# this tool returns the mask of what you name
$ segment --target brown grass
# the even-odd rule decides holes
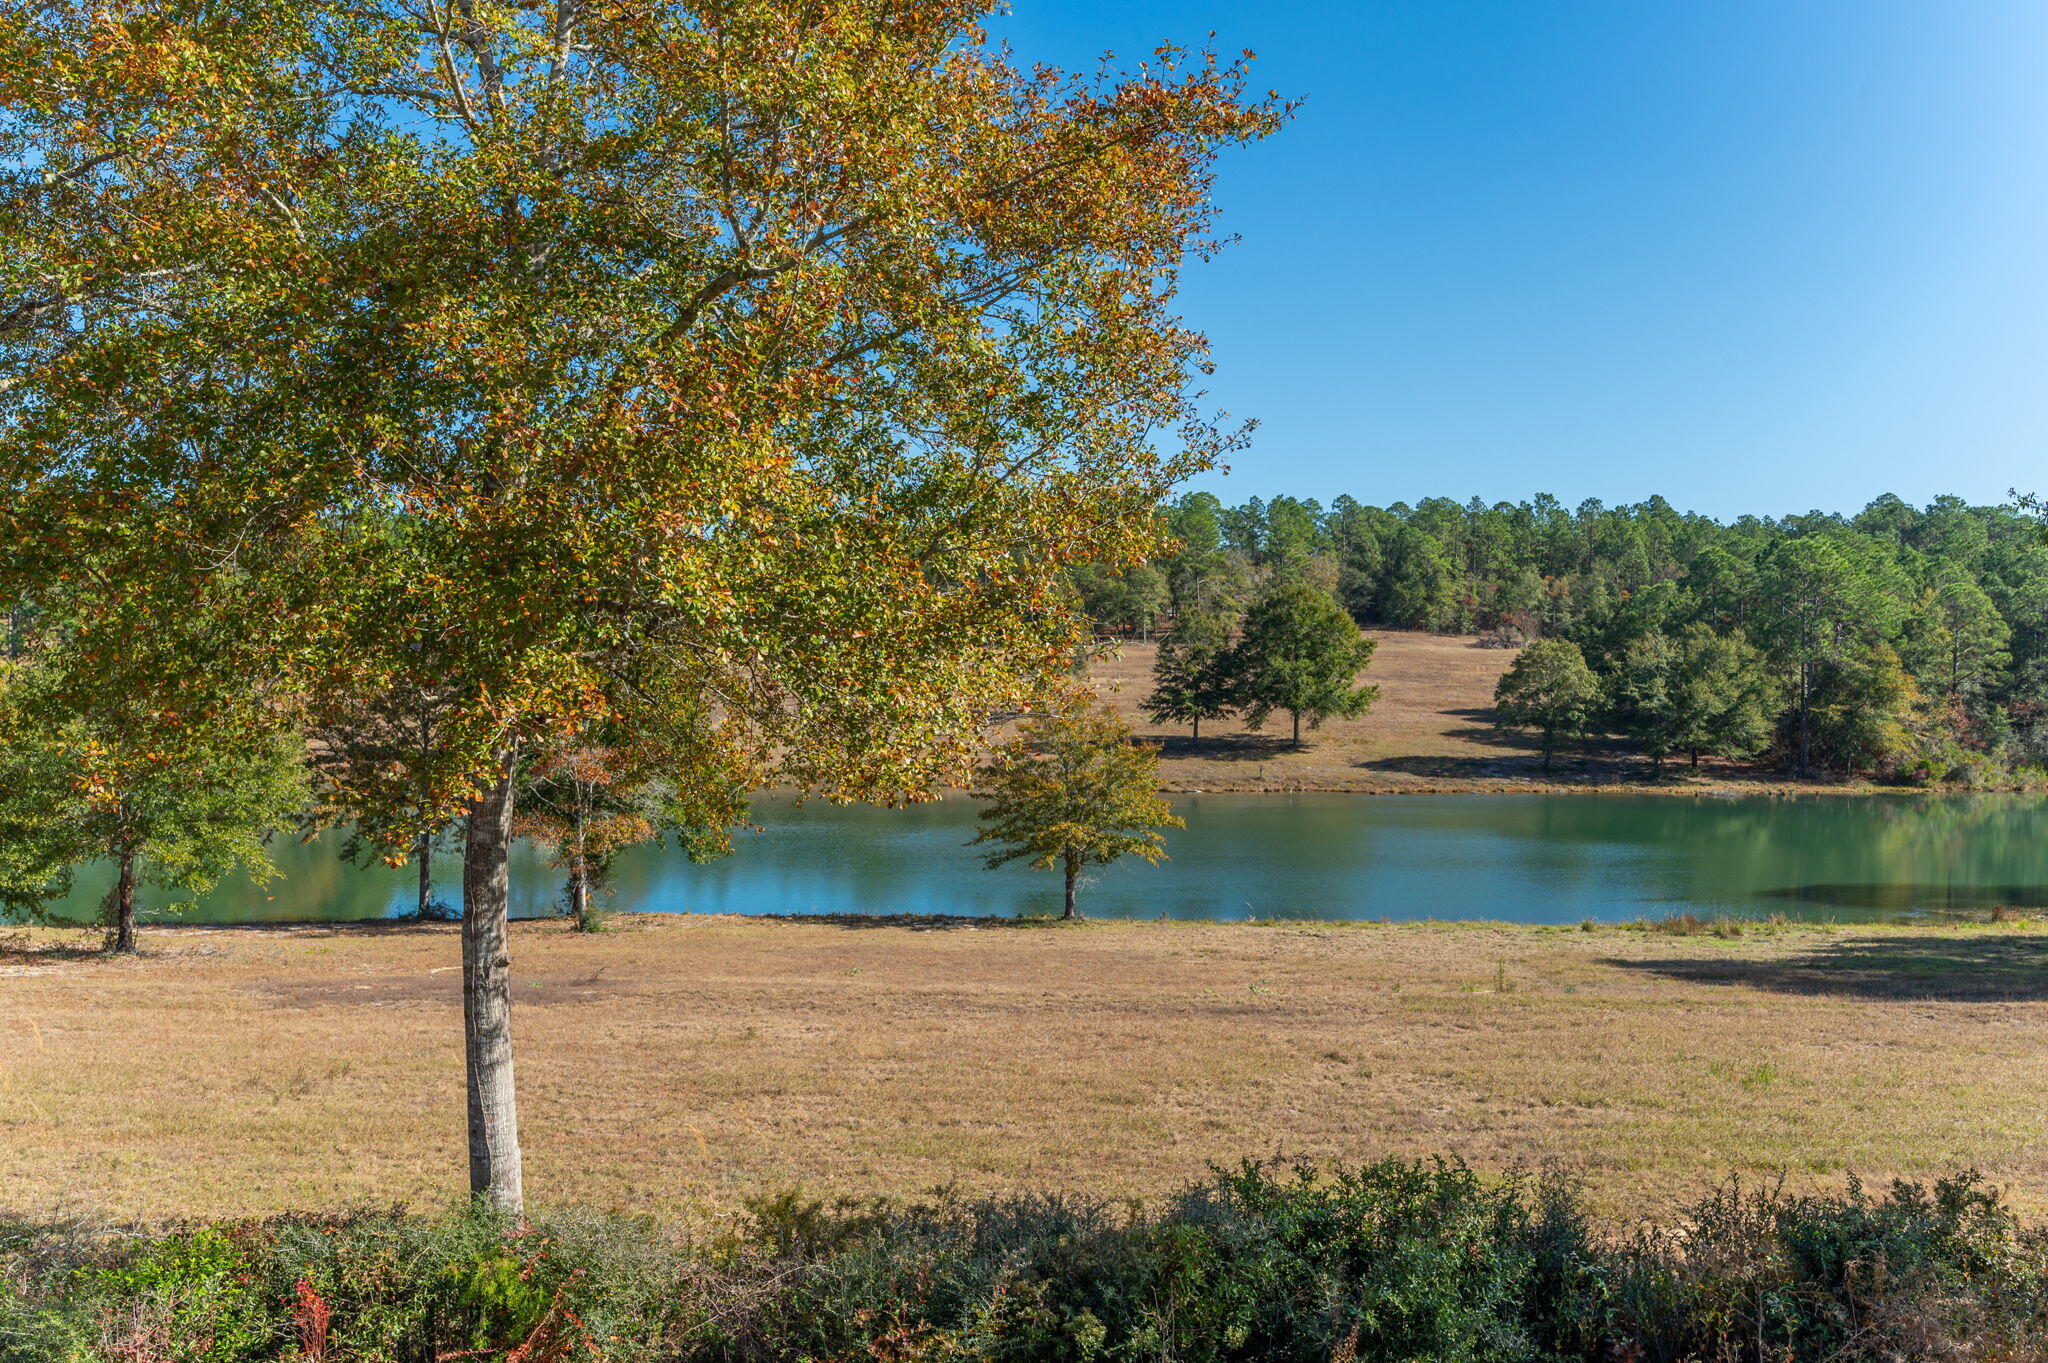
[[[1162,744],[1162,780],[1169,789],[1210,791],[1315,790],[1385,793],[1562,790],[1599,786],[1661,792],[1786,789],[1874,790],[1866,783],[1788,782],[1782,773],[1709,761],[1698,771],[1673,763],[1661,779],[1623,743],[1600,740],[1561,752],[1547,773],[1531,737],[1496,730],[1491,705],[1496,682],[1517,655],[1513,650],[1481,648],[1473,637],[1370,630],[1378,651],[1361,680],[1379,685],[1381,697],[1368,715],[1358,720],[1331,720],[1318,730],[1304,730],[1304,748],[1292,748],[1290,722],[1283,711],[1254,733],[1236,719],[1205,725],[1201,744],[1192,743],[1187,726],[1159,727],[1141,713],[1158,648],[1153,643],[1131,642],[1094,666],[1090,679],[1142,737]]]
[[[579,937],[550,924],[518,927],[514,969],[529,1190],[537,1200],[673,1210],[800,1183],[816,1191],[913,1194],[947,1182],[981,1190],[1055,1184],[1103,1193],[1153,1192],[1239,1156],[1459,1153],[1488,1168],[1555,1161],[1583,1175],[1606,1208],[1668,1207],[1729,1170],[1788,1171],[1795,1184],[1981,1166],[2029,1208],[2048,1206],[2041,1037],[2048,1018],[2048,934],[2027,927],[1920,929],[1753,928],[1737,938],[1510,927],[1145,924],[893,926],[688,917],[627,919],[617,932]],[[463,1165],[457,942],[452,928],[146,929],[141,960],[100,959],[82,932],[16,931],[0,954],[0,1205],[33,1214],[224,1215],[391,1199],[437,1204],[460,1196]]]

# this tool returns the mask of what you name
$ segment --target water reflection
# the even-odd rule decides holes
[[[1769,913],[1849,921],[1912,913],[2048,907],[2048,802],[2039,797],[1721,798],[1596,796],[1212,796],[1176,800],[1190,828],[1169,838],[1169,864],[1112,868],[1084,891],[1083,908],[1101,916],[1502,919],[1556,923],[1692,913]],[[764,802],[729,860],[696,866],[677,854],[643,849],[620,858],[615,909],[660,912],[1012,914],[1057,911],[1057,877],[1016,867],[988,873],[965,845],[973,830],[974,806],[958,799],[901,811]],[[402,914],[413,904],[412,871],[346,866],[328,845],[288,843],[273,849],[285,877],[264,888],[230,882],[185,916],[205,921],[342,920]],[[520,847],[513,866],[513,911],[524,917],[553,912],[560,883],[536,853]],[[63,911],[87,918],[105,889],[105,874],[88,870]],[[459,904],[459,864],[437,857],[438,894]]]

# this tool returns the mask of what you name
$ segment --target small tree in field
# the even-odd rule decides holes
[[[1157,789],[1157,750],[1133,741],[1127,728],[1105,709],[1089,708],[1028,722],[1017,739],[1001,748],[982,772],[984,790],[976,794],[987,803],[974,845],[992,841],[1003,846],[984,859],[990,870],[1020,859],[1036,869],[1060,869],[1064,877],[1064,920],[1079,917],[1076,901],[1078,878],[1086,867],[1111,864],[1128,855],[1154,863],[1166,859],[1159,829],[1186,827]]]
[[[1578,645],[1567,640],[1547,639],[1534,642],[1524,649],[1497,684],[1495,696],[1496,720],[1503,727],[1537,729],[1542,735],[1543,767],[1548,770],[1559,737],[1580,734],[1603,703],[1603,688],[1584,660]]]
[[[1228,669],[1248,723],[1258,729],[1274,710],[1288,710],[1293,722],[1293,745],[1300,748],[1302,720],[1306,717],[1313,729],[1332,716],[1352,718],[1364,714],[1378,698],[1378,687],[1357,684],[1357,674],[1370,663],[1376,644],[1362,637],[1353,618],[1334,597],[1302,580],[1281,580],[1254,604],[1246,615],[1241,640],[1231,651]]]
[[[598,931],[603,921],[594,899],[608,891],[615,857],[628,847],[675,838],[691,861],[708,860],[722,850],[722,839],[690,820],[661,783],[637,765],[630,747],[592,743],[551,754],[531,764],[521,785],[513,831],[549,851],[552,863],[565,872],[564,907],[578,932]],[[745,812],[741,792],[733,789],[725,823],[736,822]]]
[[[414,862],[417,877],[414,916],[425,920],[439,912],[433,893],[432,858],[438,844],[459,846],[458,827],[436,804],[431,784],[421,778],[431,769],[437,724],[446,706],[447,692],[428,681],[400,681],[366,694],[328,693],[308,707],[307,728],[316,781],[316,801],[307,821],[313,826],[350,826],[339,854],[351,864],[399,864],[401,845]],[[391,811],[391,827],[410,834],[368,839],[349,823],[350,808],[366,802],[348,793],[377,789],[381,806]]]
[[[1171,634],[1160,644],[1153,671],[1154,691],[1144,704],[1147,715],[1157,723],[1191,723],[1193,740],[1199,744],[1201,721],[1228,716],[1233,710],[1231,683],[1225,664],[1228,656],[1228,625],[1222,616],[1203,612],[1190,612],[1175,621]]]
[[[306,798],[304,744],[279,732],[177,727],[143,711],[82,716],[52,679],[25,665],[0,666],[0,904],[32,915],[70,890],[77,867],[96,858],[112,862],[116,875],[105,904],[108,951],[134,953],[136,893],[145,884],[196,896],[209,890],[231,871],[245,870],[260,882],[277,875],[264,847],[270,834],[298,816]]]

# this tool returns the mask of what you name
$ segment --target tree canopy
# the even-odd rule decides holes
[[[658,736],[676,800],[691,823],[715,827],[733,790],[779,781],[845,798],[908,799],[966,773],[987,716],[1023,709],[1073,653],[1064,571],[1082,561],[1135,565],[1154,541],[1156,500],[1239,438],[1208,422],[1190,385],[1206,345],[1172,310],[1182,260],[1214,246],[1209,168],[1216,150],[1270,132],[1286,108],[1246,96],[1242,66],[1169,46],[1133,74],[1087,79],[1016,67],[984,37],[978,0],[719,0],[592,8],[572,0],[513,7],[378,0],[241,1],[114,14],[70,0],[37,0],[0,17],[0,288],[0,530],[22,549],[0,565],[0,590],[91,571],[140,612],[165,616],[217,595],[239,624],[186,666],[261,680],[278,705],[321,707],[437,682],[437,721],[403,781],[334,779],[333,807],[396,848],[439,819],[465,818],[464,938],[473,1187],[506,1208],[520,1204],[504,926],[515,763],[609,723]]]
[[[1157,749],[1131,740],[1130,732],[1112,713],[1095,705],[1027,721],[1016,739],[998,749],[981,772],[982,825],[973,842],[1000,845],[984,859],[990,870],[1020,859],[1036,869],[1059,869],[1064,876],[1064,918],[1078,918],[1077,889],[1082,871],[1133,856],[1155,863],[1166,857],[1159,829],[1186,827],[1158,790]]]
[[[1355,499],[1252,498],[1235,507],[1197,491],[1165,508],[1175,542],[1151,561],[1168,588],[1164,629],[1189,612],[1220,616],[1232,628],[1273,581],[1300,580],[1330,589],[1360,625],[1478,635],[1483,645],[1513,648],[1542,637],[1575,642],[1614,703],[1592,723],[1629,733],[1642,748],[1892,779],[2035,785],[2048,775],[2048,544],[2036,505],[1976,506],[1945,496],[1918,508],[1886,495],[1854,514],[1745,515],[1726,521],[1680,511],[1658,496],[1623,506],[1589,499],[1573,507],[1545,494],[1517,503],[1435,497],[1374,507]],[[1676,652],[1739,672],[1739,703],[1721,713],[1716,737],[1672,746],[1629,689],[1631,663]],[[1878,705],[1855,742],[1820,741],[1818,712],[1838,735],[1853,706]],[[1911,687],[1863,685],[1898,666]],[[1686,642],[1697,628],[1723,641],[1718,653]]]
[[[1604,697],[1602,688],[1577,645],[1567,640],[1538,640],[1524,649],[1500,679],[1495,694],[1496,717],[1501,726],[1537,729],[1542,737],[1543,766],[1548,770],[1559,738],[1578,736],[1600,711]]]
[[[137,892],[145,884],[189,896],[205,893],[231,872],[243,871],[260,882],[276,875],[265,845],[274,832],[292,826],[307,800],[304,742],[275,726],[183,722],[139,704],[85,706],[61,667],[78,660],[61,650],[31,663],[0,663],[0,904],[33,914],[69,892],[82,864],[104,860],[115,870],[104,910],[110,950],[135,952]]]
[[[1354,621],[1328,593],[1292,577],[1279,577],[1246,613],[1240,640],[1231,650],[1228,666],[1233,698],[1243,707],[1249,725],[1257,729],[1274,710],[1289,711],[1294,745],[1300,747],[1302,720],[1317,728],[1328,716],[1355,717],[1366,712],[1379,695],[1377,686],[1358,684],[1356,675],[1370,663],[1375,645],[1363,637]]]

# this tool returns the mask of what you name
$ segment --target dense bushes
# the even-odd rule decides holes
[[[1246,1165],[1145,1212],[1054,1196],[905,1206],[828,1207],[790,1195],[758,1204],[742,1230],[680,1240],[627,1217],[549,1216],[520,1227],[480,1215],[431,1219],[376,1212],[203,1228],[148,1238],[23,1225],[0,1231],[0,1363],[58,1360],[551,1360],[1136,1360],[1543,1360],[1726,1361],[2046,1358],[2033,1336],[2048,1325],[2048,1248],[1971,1179],[1804,1199],[1730,1184],[1666,1228],[1599,1234],[1560,1179],[1485,1181],[1457,1163],[1383,1163],[1330,1175]]]

